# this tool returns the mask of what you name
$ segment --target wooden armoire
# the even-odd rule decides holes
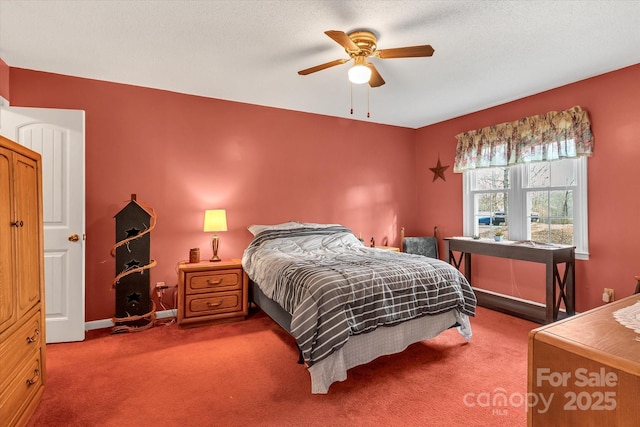
[[[42,193],[42,164],[40,155],[10,140],[0,136],[0,425],[11,427],[25,425],[39,403],[45,384],[45,322]]]

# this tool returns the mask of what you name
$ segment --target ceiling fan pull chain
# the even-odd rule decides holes
[[[367,86],[367,118],[371,117],[370,116],[370,108],[369,104],[370,104],[369,100],[370,94],[370,88],[371,87]]]
[[[353,83],[350,83],[350,114],[353,115]]]

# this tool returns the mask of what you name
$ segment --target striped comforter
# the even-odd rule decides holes
[[[446,262],[421,256],[365,247],[348,228],[340,226],[321,228],[301,228],[289,230],[266,230],[256,236],[243,255],[243,265],[250,278],[259,285],[265,294],[278,303],[292,315],[291,331],[308,366],[326,357],[346,343],[350,335],[365,333],[381,326],[389,326],[421,316],[453,310],[472,317],[475,313],[476,299],[471,287],[462,274]]]

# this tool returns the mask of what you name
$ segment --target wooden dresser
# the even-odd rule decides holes
[[[43,251],[42,182],[41,155],[0,136],[0,426],[25,425],[39,403],[45,385],[45,327]]]
[[[528,396],[531,406],[528,410],[528,425],[536,427],[559,426],[628,426],[637,425],[640,412],[638,402],[640,394],[640,348],[639,333],[620,324],[613,316],[613,312],[640,302],[640,295],[634,295],[594,309],[573,317],[535,329],[529,334],[528,377]]]
[[[198,324],[238,320],[244,319],[248,313],[248,278],[242,267],[240,259],[226,261],[214,262],[181,263],[178,268],[178,325],[183,326],[194,326]]]

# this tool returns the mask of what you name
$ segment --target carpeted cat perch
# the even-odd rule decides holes
[[[153,208],[136,200],[136,195],[132,193],[130,202],[119,212],[115,215],[116,225],[116,243],[112,249],[110,254],[116,258],[116,275],[111,286],[116,290],[114,325],[112,333],[141,331],[153,327],[156,318],[155,307],[151,295],[149,269],[156,265],[156,261],[150,258],[150,233],[155,227],[157,217]]]

